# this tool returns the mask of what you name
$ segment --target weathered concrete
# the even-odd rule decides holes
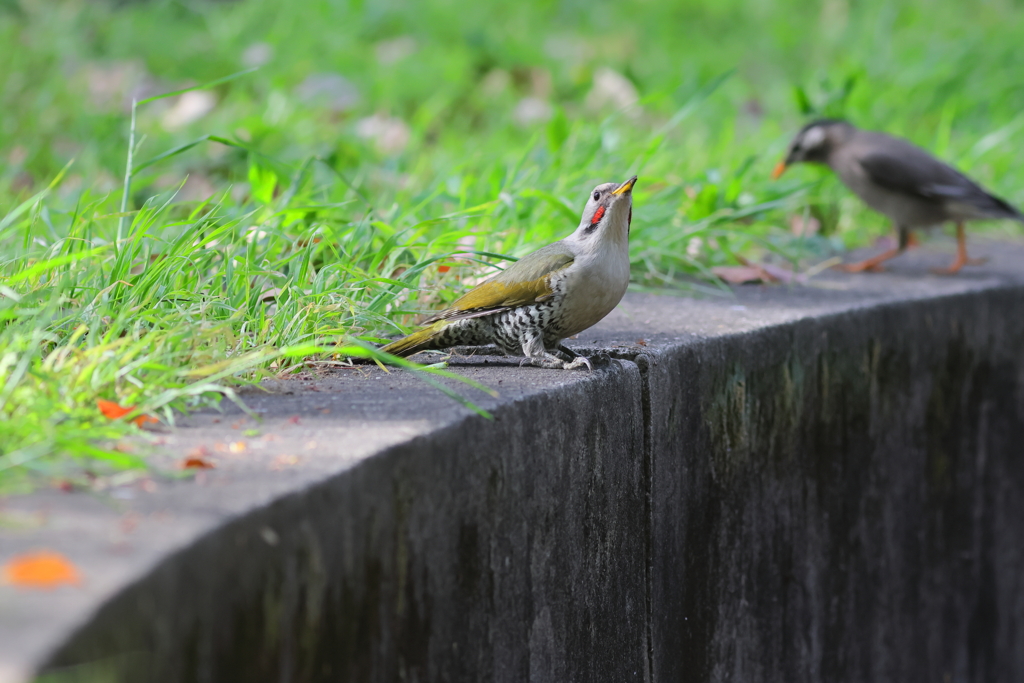
[[[957,278],[931,278],[923,269],[949,259],[924,249],[900,260],[891,275],[827,276],[814,288],[742,288],[733,299],[703,300],[635,295],[576,345],[606,349],[624,359],[594,374],[538,370],[491,358],[455,359],[452,366],[500,390],[500,399],[472,395],[498,417],[493,424],[467,412],[406,375],[364,368],[335,373],[321,383],[288,383],[290,393],[249,397],[263,417],[259,436],[243,436],[239,417],[197,416],[168,438],[167,451],[179,454],[198,444],[245,442],[244,452],[213,451],[218,467],[193,482],[125,484],[106,499],[46,492],[0,502],[0,514],[24,521],[45,510],[42,525],[28,531],[0,527],[0,559],[35,546],[62,550],[85,570],[85,586],[31,594],[0,586],[0,679],[22,680],[38,667],[77,674],[121,672],[108,680],[201,681],[479,680],[584,681],[1007,681],[1024,679],[1024,276],[1024,248],[989,245],[993,263]]]
[[[12,608],[26,616],[43,609],[47,616],[20,644],[0,644],[8,660],[35,646],[49,669],[127,652],[102,664],[120,670],[119,681],[395,680],[603,680],[644,680],[647,660],[644,571],[645,522],[640,376],[632,362],[592,373],[467,368],[502,389],[501,401],[475,395],[496,415],[493,422],[472,415],[409,376],[362,369],[289,396],[250,397],[250,406],[264,412],[264,432],[278,435],[273,448],[296,449],[314,474],[289,481],[288,472],[270,471],[275,455],[247,449],[245,457],[220,459],[201,487],[181,484],[127,502],[139,525],[129,534],[119,533],[125,514],[91,501],[75,501],[82,524],[66,530],[52,526],[26,537],[4,538],[4,552],[41,544],[61,549],[83,566],[89,580],[81,595],[5,595],[4,632],[15,632]],[[210,443],[224,432],[201,415],[187,438]],[[53,656],[45,651],[55,644],[46,629],[71,625],[88,619]],[[121,559],[133,569],[117,577],[125,590],[115,593],[101,574]],[[49,605],[71,597],[76,619],[63,618]],[[183,525],[188,530],[165,543],[160,535]],[[43,493],[21,502],[21,510],[53,495]],[[303,415],[299,426],[288,421],[295,413]]]
[[[1024,679],[1024,292],[1021,262],[1003,256],[981,277],[958,281],[868,275],[832,281],[853,285],[842,293],[779,296],[759,291],[740,298],[751,323],[746,331],[724,322],[721,310],[708,312],[701,334],[636,357],[646,376],[652,459],[651,585],[654,681],[1016,681]],[[608,325],[605,342],[641,334],[649,318],[665,325],[674,314],[662,299],[632,300],[646,323]],[[904,264],[905,271],[921,273],[925,255]],[[723,325],[734,329],[721,335],[706,333]]]

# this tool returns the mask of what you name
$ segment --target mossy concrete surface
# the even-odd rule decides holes
[[[565,680],[576,675],[643,681],[647,659],[642,409],[639,370],[624,360],[592,374],[519,369],[517,361],[499,369],[465,368],[502,390],[500,400],[475,394],[495,416],[492,422],[474,415],[409,376],[364,367],[284,394],[250,395],[249,405],[262,413],[261,433],[278,437],[268,442],[229,425],[240,417],[197,416],[175,439],[181,453],[206,443],[218,468],[203,473],[197,483],[181,483],[149,493],[127,486],[133,497],[98,500],[42,492],[10,506],[48,514],[47,527],[25,534],[4,533],[3,553],[42,544],[63,551],[81,566],[87,583],[46,595],[17,594],[4,587],[1,648],[8,662],[35,648],[48,670],[75,679],[85,661],[87,680],[222,681]],[[249,444],[240,454],[214,448],[223,442]],[[21,633],[19,616],[35,628]]]
[[[0,502],[0,514],[18,522],[0,528],[0,560],[37,546],[61,551],[77,563],[86,578],[82,586],[35,593],[0,585],[0,680],[23,681],[44,670],[51,680],[172,681],[1012,681],[1024,678],[1024,247],[988,243],[989,264],[946,279],[926,272],[950,258],[925,248],[898,260],[889,274],[823,275],[808,287],[739,288],[733,296],[705,300],[631,294],[608,319],[573,343],[617,358],[594,373],[539,370],[488,356],[456,357],[451,366],[499,390],[500,398],[470,394],[497,417],[492,423],[456,405],[404,374],[363,367],[315,381],[279,383],[248,401],[262,416],[258,424],[237,413],[195,416],[164,438],[167,463],[202,445],[217,466],[190,482],[135,481],[94,496],[46,491]]]
[[[707,306],[694,334],[634,357],[645,375],[651,454],[651,577],[653,681],[1021,681],[1024,674],[1024,249],[991,247],[988,268],[955,280],[929,276],[926,267],[942,261],[927,251],[904,258],[891,274],[828,278],[825,290],[753,290],[734,304],[747,323],[728,322],[729,313]],[[593,336],[610,344],[657,320],[662,327],[678,318],[664,300],[633,299],[634,321],[619,319]]]

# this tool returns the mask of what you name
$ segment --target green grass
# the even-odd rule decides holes
[[[809,116],[828,113],[908,137],[955,163],[1005,198],[1024,205],[1024,94],[1018,71],[1024,60],[1024,8],[1012,2],[712,2],[560,3],[370,2],[142,2],[117,6],[84,1],[0,0],[0,42],[0,54],[0,491],[19,490],[35,482],[139,466],[144,460],[124,438],[137,428],[99,415],[96,398],[114,400],[171,421],[175,410],[213,403],[242,383],[331,356],[326,350],[401,332],[419,312],[448,301],[504,261],[568,234],[592,185],[639,173],[631,249],[636,287],[715,289],[701,279],[712,266],[768,251],[806,266],[845,246],[862,244],[889,229],[821,170],[799,168],[773,184],[767,176],[797,126]],[[273,54],[259,70],[210,87],[214,105],[205,116],[174,126],[174,98],[139,105],[130,192],[121,211],[132,93],[141,98],[223,79],[246,68],[259,51]],[[635,105],[597,104],[591,90],[603,67],[625,76],[639,97]],[[338,86],[327,100],[304,97],[303,81],[324,73],[341,74],[357,94]],[[820,219],[824,234],[798,240],[789,229],[790,216],[805,210]],[[549,104],[550,119],[517,124],[516,107],[528,96]],[[400,122],[390,141],[365,136],[373,117]]]

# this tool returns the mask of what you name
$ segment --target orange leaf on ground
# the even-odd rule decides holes
[[[40,551],[33,553],[24,554],[15,557],[5,564],[3,568],[3,581],[19,587],[47,589],[66,584],[81,585],[81,579],[77,568],[61,554],[50,551]]]
[[[438,268],[439,273],[446,273],[450,271],[451,267],[447,265],[439,265]]]
[[[110,419],[118,419],[131,412],[135,408],[127,408],[122,406],[115,402],[102,399],[97,399],[97,406],[103,415]]]
[[[214,464],[210,461],[201,457],[186,457],[180,464],[180,469],[211,469],[215,468]]]
[[[133,418],[132,422],[137,426],[140,427],[147,423],[159,423],[159,420],[153,416],[144,414]]]
[[[129,407],[125,407],[115,402],[102,399],[97,399],[97,407],[103,415],[112,420],[118,419],[126,415],[135,410],[135,406]],[[136,426],[141,427],[147,423],[159,423],[155,417],[148,415],[139,415],[131,420]]]

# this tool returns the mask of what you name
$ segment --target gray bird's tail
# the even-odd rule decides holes
[[[988,197],[998,209],[997,213],[1003,214],[1000,217],[1012,219],[1024,223],[1024,214],[1014,206],[1008,202],[994,195],[988,194]]]

